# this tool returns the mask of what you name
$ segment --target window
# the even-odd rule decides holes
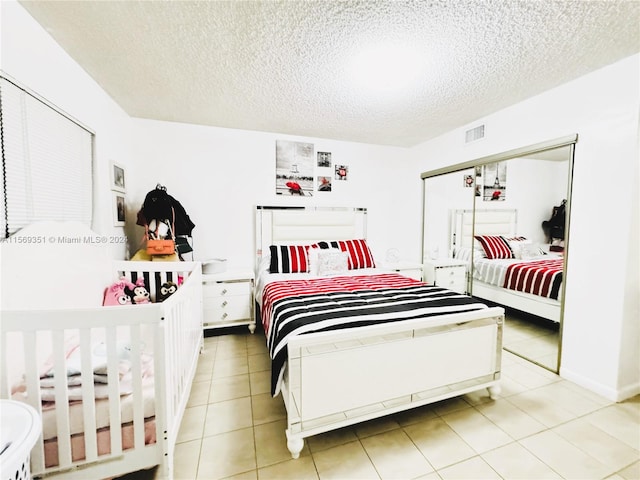
[[[0,203],[2,210],[2,235],[5,239],[27,225],[36,221],[79,221],[90,226],[92,211],[92,177],[93,133],[43,99],[0,74],[0,141],[2,160],[2,196]]]

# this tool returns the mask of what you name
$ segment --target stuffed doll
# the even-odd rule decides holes
[[[130,288],[132,301],[135,304],[146,304],[151,303],[149,291],[145,287],[144,278],[138,278],[134,285],[133,283]]]
[[[106,288],[104,293],[103,302],[103,306],[126,305],[132,305],[132,298],[126,291],[130,283],[124,277]]]
[[[158,297],[158,302],[162,302],[172,295],[172,294],[176,292],[178,287],[175,283],[171,281],[167,281],[161,285],[160,291]]]

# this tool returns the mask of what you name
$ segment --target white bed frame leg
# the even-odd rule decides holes
[[[285,431],[287,439],[287,446],[291,454],[293,459],[297,459],[299,457],[304,445],[304,438],[292,437],[290,434],[288,429]]]
[[[499,384],[498,384],[488,387],[487,389],[492,400],[497,400],[501,392],[501,388]]]
[[[256,329],[256,324],[254,323],[250,323],[248,326],[249,330],[251,334],[255,334],[254,333]]]

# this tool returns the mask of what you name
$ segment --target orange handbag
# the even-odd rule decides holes
[[[175,253],[175,241],[171,239],[167,240],[163,239],[147,239],[147,254],[152,255],[170,255]]]
[[[148,255],[173,255],[175,252],[175,240],[172,238],[158,239],[158,225],[159,221],[156,221],[156,225],[155,238],[151,238],[148,231],[148,225],[145,227],[147,240],[146,251]],[[173,238],[174,224],[173,221],[168,235]],[[171,220],[175,221],[175,213],[172,207],[173,219]]]

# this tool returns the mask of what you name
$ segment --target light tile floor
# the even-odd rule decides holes
[[[560,340],[559,325],[543,319],[532,319],[530,315],[507,308],[505,316],[505,326],[503,338],[503,345],[505,350],[537,363],[553,371],[558,371],[558,355]]]
[[[640,395],[617,405],[507,351],[503,357],[502,394],[495,402],[482,391],[308,438],[299,460],[292,460],[286,447],[284,406],[280,397],[272,398],[269,393],[269,362],[263,333],[251,335],[243,329],[206,339],[176,449],[175,478],[180,479],[437,479],[640,479]],[[154,471],[125,475],[126,480],[154,478]]]

